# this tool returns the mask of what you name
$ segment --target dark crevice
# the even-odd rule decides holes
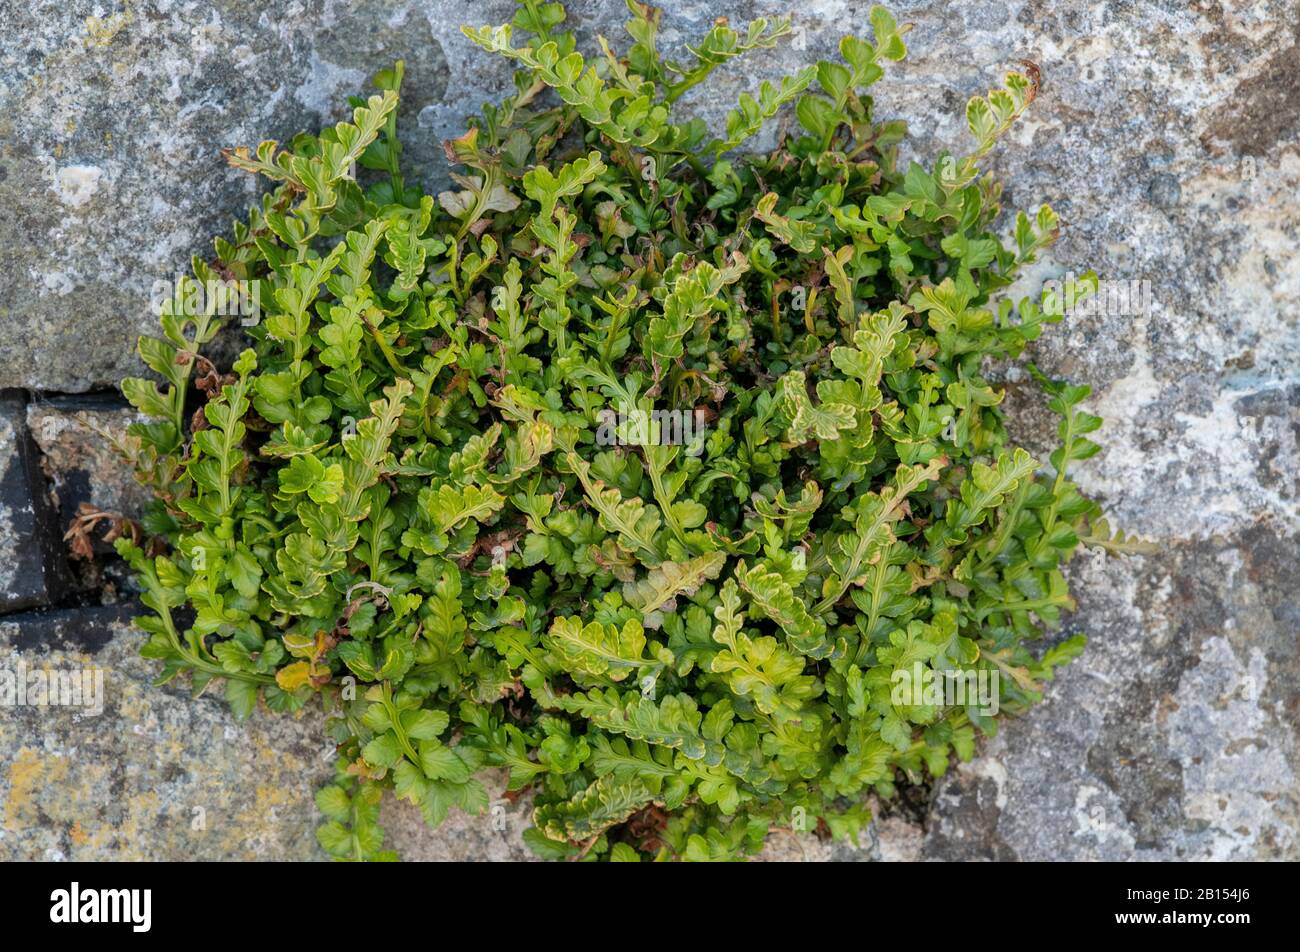
[[[82,393],[68,393],[45,391],[26,391],[29,403],[44,406],[49,406],[67,412],[75,412],[81,410],[103,411],[108,410],[128,410],[132,407],[119,391],[106,389],[89,391]]]
[[[0,473],[0,502],[9,510],[15,539],[14,551],[8,554],[14,576],[12,591],[0,592],[0,612],[9,613],[38,607],[56,601],[73,588],[73,579],[62,537],[57,509],[52,504],[51,488],[42,464],[42,455],[26,424],[27,393],[20,390],[2,390],[0,394],[0,412],[10,416],[14,433],[14,443],[11,456]]]
[[[117,609],[115,605],[105,605],[106,595],[116,601],[116,593],[110,593],[117,574],[110,567],[121,562],[111,552],[96,560],[97,572],[79,572],[70,557],[64,538],[66,515],[55,504],[55,491],[40,448],[26,422],[30,406],[47,406],[66,412],[130,409],[119,391],[106,389],[75,393],[13,389],[0,390],[0,411],[11,416],[15,443],[9,466],[0,473],[0,490],[5,506],[20,517],[30,511],[28,523],[15,527],[15,550],[10,556],[16,573],[10,591],[0,592],[0,619],[37,632],[65,623],[60,613],[97,618],[101,609]]]
[[[115,626],[127,623],[142,611],[141,604],[133,601],[124,601],[116,604],[75,607],[57,606],[8,614],[0,617],[0,627],[12,627],[8,642],[11,648],[26,652],[61,650],[95,654],[113,639]]]

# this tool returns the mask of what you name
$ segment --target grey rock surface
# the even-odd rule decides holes
[[[0,618],[0,672],[72,674],[88,686],[74,704],[29,702],[6,707],[0,721],[0,748],[5,754],[0,777],[0,860],[324,860],[313,831],[323,821],[313,803],[314,791],[332,776],[333,745],[327,743],[315,716],[281,717],[261,710],[246,722],[237,722],[217,697],[193,699],[182,685],[154,686],[155,665],[136,656],[138,634],[128,625],[136,606],[124,605],[89,609],[23,613]],[[386,805],[383,822],[408,859],[528,859],[519,836],[529,823],[527,810],[506,804],[486,818],[453,815],[436,833],[428,829],[417,811],[393,800]]]
[[[72,674],[100,688],[82,692],[79,704],[28,703],[6,707],[0,721],[0,747],[5,753],[0,779],[0,860],[317,859],[313,790],[332,773],[321,734],[293,719],[262,712],[240,725],[217,698],[192,699],[184,686],[153,687],[154,665],[136,656],[138,633],[129,628],[129,610],[110,606],[93,610],[34,613],[0,619],[0,672]]]
[[[148,491],[136,482],[129,465],[116,449],[127,437],[127,426],[144,418],[123,400],[98,397],[61,397],[41,398],[29,403],[26,410],[27,427],[40,453],[41,462],[63,525],[67,526],[82,504],[104,511],[137,515],[149,499]]]
[[[922,856],[937,859],[1202,860],[1295,859],[1300,856],[1300,786],[1295,729],[1300,703],[1295,592],[1300,573],[1295,535],[1280,534],[1275,526],[1263,523],[1224,537],[1171,543],[1166,553],[1136,567],[1089,556],[1075,563],[1073,576],[1081,609],[1069,626],[1090,634],[1089,652],[1050,689],[1044,706],[1006,725],[975,759],[941,783],[929,814]]]
[[[1298,810],[1300,450],[1300,10],[1294,0],[1219,3],[1043,0],[899,2],[890,8],[912,26],[909,57],[876,86],[877,114],[909,120],[908,153],[925,162],[968,145],[962,105],[1024,59],[1040,68],[1043,87],[1029,114],[989,157],[1012,210],[1050,202],[1064,220],[1062,239],[1022,282],[1026,293],[1048,279],[1092,268],[1113,287],[1138,281],[1137,305],[1072,315],[1031,353],[1047,372],[1094,386],[1088,409],[1105,417],[1104,453],[1080,467],[1078,479],[1119,524],[1158,543],[1159,554],[1118,561],[1083,555],[1070,568],[1079,607],[1062,633],[1087,632],[1091,648],[1048,689],[1048,698],[939,783],[922,827],[892,816],[858,855],[883,858],[1300,859]],[[73,393],[106,387],[136,368],[132,340],[153,325],[147,302],[154,282],[171,278],[257,196],[257,182],[223,167],[217,150],[332,122],[374,69],[404,56],[410,77],[401,117],[412,167],[430,184],[446,173],[438,143],[509,82],[509,69],[470,47],[457,25],[505,22],[512,4],[414,0],[97,3],[0,3],[0,297],[0,386]],[[72,828],[101,831],[83,855],[310,857],[316,725],[262,714],[237,727],[215,702],[147,688],[148,665],[132,657],[137,636],[118,626],[96,654],[125,699],[91,730],[73,719],[0,712],[0,798],[6,805],[0,856],[73,855]],[[741,91],[832,52],[840,34],[865,31],[867,5],[836,0],[700,3],[665,2],[666,45],[701,34],[713,16],[794,15],[794,42],[726,70],[683,103],[715,124]],[[411,856],[514,858],[525,811],[508,810],[505,832],[485,818],[432,834],[400,807],[385,818]],[[200,843],[172,804],[220,803],[244,817],[275,813],[246,844],[217,834]],[[1048,449],[1052,426],[1020,374],[1007,374],[1015,435],[1038,453]],[[581,36],[621,36],[622,2],[570,3]],[[774,845],[770,856],[847,859],[846,853],[803,841]],[[99,451],[65,435],[45,442],[51,461]],[[62,472],[101,472],[97,464],[46,465],[57,489]],[[31,640],[18,639],[4,663],[35,655]],[[59,809],[22,812],[46,788]],[[0,421],[0,461],[14,443]],[[289,798],[259,804],[264,785]],[[60,802],[59,777],[79,778]]]

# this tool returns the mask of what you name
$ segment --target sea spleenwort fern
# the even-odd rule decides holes
[[[872,40],[845,37],[839,62],[820,62],[742,99],[717,139],[698,121],[675,121],[671,104],[732,57],[782,41],[789,23],[757,21],[739,33],[719,22],[681,63],[658,52],[659,11],[632,2],[629,53],[578,53],[560,4],[524,0],[511,26],[465,30],[470,41],[519,65],[514,93],[446,145],[455,185],[434,200],[405,176],[395,120],[403,66],[377,74],[378,92],[323,134],[227,152],[229,161],[276,184],[191,280],[246,282],[263,305],[248,348],[223,378],[199,354],[224,324],[217,295],[196,313],[182,287],[162,311],[162,337],[141,340],[141,356],[163,381],[125,380],[124,393],[155,422],[133,428],[133,460],[158,499],[145,520],[150,551],[119,540],[143,587],[145,654],[202,690],[218,679],[237,714],[322,704],[338,747],[337,781],[319,793],[320,844],[339,859],[389,858],[377,820],[383,789],[416,803],[430,822],[489,805],[484,769],[505,769],[509,791],[531,790],[536,811],[527,842],[547,858],[724,859],[755,852],[776,826],[854,837],[870,819],[865,797],[940,774],[997,723],[980,703],[899,703],[890,686],[903,669],[1000,675],[1001,711],[1020,712],[1084,645],[1080,635],[1038,652],[1030,647],[1071,603],[1061,566],[1082,542],[1128,552],[1067,476],[1068,465],[1097,452],[1085,389],[1036,376],[1060,421],[1061,448],[1042,461],[1009,444],[989,363],[1011,360],[1097,282],[1092,275],[1038,301],[999,295],[1058,233],[1051,209],[1016,216],[1010,246],[992,232],[1001,189],[975,165],[1031,102],[1036,86],[1020,74],[967,108],[973,152],[897,168],[901,123],[876,123],[866,89],[905,54],[904,30],[879,6],[871,11]],[[789,102],[801,128],[764,156],[731,153]],[[665,407],[705,425],[665,440]],[[626,417],[654,420],[633,440]]]

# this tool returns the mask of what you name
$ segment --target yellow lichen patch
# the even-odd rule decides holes
[[[86,18],[85,23],[87,34],[83,41],[84,45],[87,49],[94,47],[104,47],[110,44],[117,34],[129,24],[131,18],[129,13],[119,12],[106,17],[92,16]]]
[[[6,801],[5,816],[7,825],[15,825],[30,806],[32,792],[43,769],[42,761],[34,751],[25,747],[20,749],[9,769],[9,793]]]
[[[5,807],[5,822],[12,827],[21,824],[31,824],[37,820],[37,806],[45,808],[48,801],[59,798],[68,770],[68,765],[65,759],[57,755],[43,756],[29,748],[22,747],[8,769],[9,789]]]
[[[255,804],[254,809],[268,813],[274,808],[297,802],[295,797],[285,787],[266,784],[260,784],[256,790]]]
[[[256,787],[253,802],[235,816],[235,827],[241,831],[241,841],[238,845],[245,850],[245,859],[256,859],[256,848],[271,843],[282,843],[285,838],[284,813],[302,809],[302,791],[292,789],[288,786],[263,783]]]
[[[145,858],[150,854],[137,850],[134,844],[138,840],[147,841],[146,833],[156,833],[160,828],[160,798],[156,793],[150,791],[137,793],[127,799],[127,812],[119,829],[118,849],[122,858]]]
[[[123,687],[119,697],[119,717],[125,721],[144,721],[153,711],[149,698],[134,684],[128,684]]]

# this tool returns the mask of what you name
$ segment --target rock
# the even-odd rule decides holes
[[[1071,315],[1038,343],[1031,356],[1046,372],[1095,387],[1087,409],[1104,417],[1101,455],[1077,467],[1081,489],[1102,501],[1115,524],[1157,540],[1160,554],[1118,561],[1083,555],[1068,572],[1079,604],[1066,629],[1090,634],[1090,649],[1047,688],[1045,704],[1002,727],[998,737],[938,784],[927,820],[923,856],[933,859],[1062,859],[1293,858],[1297,855],[1295,645],[1294,575],[1300,536],[1300,433],[1297,232],[1300,227],[1300,97],[1294,70],[1297,33],[1282,4],[1264,4],[1246,19],[1182,7],[1013,3],[1006,18],[986,24],[971,3],[913,15],[912,54],[898,71],[921,81],[881,86],[880,111],[923,117],[911,123],[920,155],[961,145],[946,87],[979,70],[953,71],[951,63],[988,64],[981,81],[958,86],[956,101],[992,80],[992,64],[1025,56],[1041,67],[1043,86],[1029,118],[990,158],[1021,207],[1049,200],[1065,220],[1062,239],[1022,285],[1093,267],[1104,282],[1148,282],[1139,307]],[[1014,435],[1041,456],[1052,448],[1051,425],[1032,389],[1013,383],[1008,401]]]
[[[9,614],[0,619],[0,628],[7,646],[19,657],[28,652],[32,653],[28,658],[29,665],[50,651],[93,655],[105,648],[120,629],[125,630],[133,616],[144,611],[138,603],[123,602],[114,604],[57,609],[45,609]]]
[[[128,425],[143,419],[139,413],[114,396],[90,395],[71,397],[38,398],[27,405],[27,426],[40,452],[44,471],[51,481],[53,494],[57,501],[62,525],[68,526],[83,503],[95,508],[137,518],[150,499],[150,492],[136,482],[131,469],[113,447],[125,438]]]
[[[1112,291],[1137,281],[1137,296],[1069,317],[1029,354],[1046,372],[1094,387],[1086,408],[1106,418],[1102,452],[1074,474],[1119,525],[1157,541],[1160,554],[1120,561],[1082,555],[1069,569],[1079,608],[1065,628],[1093,636],[1089,651],[1047,688],[1047,699],[939,782],[923,828],[889,815],[877,823],[881,858],[1297,858],[1295,569],[1300,560],[1300,310],[1300,84],[1294,4],[1268,0],[1247,7],[1081,0],[925,3],[900,0],[891,9],[912,26],[909,56],[874,89],[877,116],[910,121],[903,160],[970,148],[961,109],[967,97],[999,83],[1003,70],[1030,59],[1043,77],[1036,103],[987,161],[1005,183],[1008,210],[1050,202],[1063,218],[1063,237],[1015,289],[1033,294],[1044,280],[1093,268]],[[473,49],[456,29],[466,13],[443,0],[298,0],[251,7],[229,0],[107,15],[87,0],[14,13],[0,44],[0,202],[17,212],[0,222],[0,267],[18,279],[0,283],[0,385],[70,392],[106,387],[137,367],[132,340],[153,327],[147,304],[152,282],[171,278],[257,196],[260,184],[221,165],[217,148],[278,138],[343,117],[343,96],[363,90],[368,73],[405,55],[410,79],[401,119],[410,167],[431,184],[445,172],[437,141],[461,130],[463,117],[509,86],[509,66]],[[120,649],[137,708],[156,693],[163,723],[229,726],[239,743],[169,734],[162,751],[121,745],[125,775],[158,781],[166,757],[193,775],[177,789],[190,800],[222,794],[252,810],[264,780],[255,746],[284,742],[302,767],[315,736],[298,720],[258,716],[247,728],[222,721],[219,705],[145,688],[149,671]],[[682,103],[716,125],[740,91],[833,51],[840,34],[867,31],[863,7],[816,0],[793,8],[797,35],[778,49],[720,69],[718,83],[692,90]],[[423,855],[511,857],[503,831],[472,824],[425,839],[398,808],[387,821]],[[703,4],[665,2],[663,48],[678,47],[721,13],[736,22],[791,10],[775,0]],[[1044,459],[1055,426],[1024,376],[1006,372],[1014,435]],[[570,4],[584,50],[596,31],[620,43],[623,3],[587,0]],[[258,826],[263,855],[317,856],[306,816],[275,833]],[[64,850],[76,810],[64,803],[51,828],[18,834]],[[468,13],[476,23],[507,21],[513,4],[492,0]],[[167,825],[148,847],[160,854],[194,845]],[[238,841],[206,840],[203,855],[249,855]],[[298,804],[309,804],[311,784],[273,773]],[[88,815],[123,812],[86,794],[76,801]],[[12,732],[0,751],[31,745]]]
[[[116,386],[122,376],[140,372],[134,340],[156,326],[150,303],[156,282],[174,283],[193,255],[210,256],[213,236],[226,233],[233,218],[242,218],[265,184],[227,167],[218,150],[317,129],[348,116],[347,96],[372,91],[367,80],[375,71],[404,57],[408,70],[400,118],[409,170],[429,185],[445,180],[441,140],[463,133],[465,118],[511,88],[511,64],[477,50],[459,31],[461,20],[499,24],[513,17],[514,2],[497,0],[467,7],[382,0],[279,0],[254,8],[239,0],[208,0],[199,6],[129,7],[108,15],[93,0],[74,0],[55,9],[16,8],[0,45],[0,203],[19,212],[0,221],[0,268],[20,279],[0,284],[0,386],[71,392]],[[621,2],[574,9],[580,32],[589,43],[595,31],[618,37],[628,13]],[[684,37],[706,31],[711,14],[695,9],[671,18]],[[716,12],[738,14],[749,4],[722,3]],[[729,89],[745,76],[734,72]]]
[[[0,619],[0,671],[39,670],[103,677],[103,713],[76,706],[12,706],[0,721],[2,830],[0,860],[319,859],[313,791],[331,772],[318,722],[308,717],[279,717],[260,712],[238,724],[218,698],[192,699],[183,685],[152,686],[156,665],[135,655],[143,636],[126,625],[127,609],[109,608]],[[87,638],[83,632],[89,622],[97,633]]]
[[[389,797],[385,801],[380,820],[387,833],[386,843],[397,849],[404,860],[465,862],[480,861],[529,862],[537,859],[522,841],[522,833],[532,825],[532,799],[525,797],[515,804],[500,795],[506,788],[507,779],[504,771],[484,771],[479,777],[486,785],[491,796],[489,811],[485,816],[470,816],[454,809],[440,827],[432,829],[426,824],[418,808],[408,802]]]
[[[0,561],[0,613],[54,603],[61,597],[68,581],[68,574],[56,515],[49,501],[44,477],[40,469],[36,449],[25,426],[25,400],[20,394],[0,392],[0,551],[5,555]]]
[[[1296,533],[1265,520],[1228,537],[1173,543],[1158,555],[1123,564],[1088,555],[1075,562],[1072,574],[1082,603],[1068,630],[1086,630],[1089,649],[1049,687],[1047,704],[1007,724],[978,757],[938,785],[922,854],[940,859],[1101,860],[1252,860],[1300,858],[1300,747],[1297,743],[1300,703],[1300,653],[1295,636],[1300,616],[1292,593],[1300,580]]]
[[[857,843],[824,839],[813,833],[796,833],[786,829],[774,830],[756,861],[767,862],[874,862],[915,861],[920,858],[922,831],[919,826],[900,817],[880,813],[881,807],[877,804],[875,821],[860,834]]]
[[[156,688],[157,663],[137,657],[144,635],[129,624],[142,607],[129,604],[13,614],[0,618],[0,698],[5,705],[0,725],[0,860],[318,860],[327,858],[316,842],[314,830],[322,821],[312,796],[333,775],[333,743],[328,743],[319,709],[283,717],[260,708],[248,721],[238,722],[217,696],[192,699],[184,679]],[[438,832],[429,829],[417,811],[390,798],[382,820],[406,859],[521,859],[529,856],[518,835],[530,824],[530,811],[505,804],[497,813],[479,818],[454,813]],[[15,704],[4,692],[5,679],[41,670],[102,682],[99,712],[89,702],[76,705]]]
[[[1168,211],[1177,206],[1181,197],[1181,186],[1176,177],[1167,173],[1160,172],[1152,177],[1148,192],[1151,202],[1158,207]]]

